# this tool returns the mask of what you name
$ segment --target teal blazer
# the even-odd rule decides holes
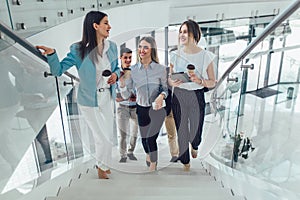
[[[48,62],[50,69],[51,73],[55,76],[60,76],[66,71],[73,66],[76,66],[80,80],[77,97],[77,100],[80,105],[92,107],[98,107],[97,97],[96,76],[96,67],[88,55],[82,61],[79,51],[79,43],[75,43],[70,46],[70,51],[64,59],[60,62],[56,53],[47,56]],[[120,75],[120,70],[118,66],[118,54],[117,47],[115,43],[110,40],[110,47],[106,53],[111,64],[111,71],[117,74],[118,78]],[[111,94],[114,100],[116,96],[116,84],[112,84],[110,88]]]

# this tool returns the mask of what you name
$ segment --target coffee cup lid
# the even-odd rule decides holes
[[[191,64],[188,64],[187,67],[187,69],[192,70],[196,69],[195,68],[195,66]]]
[[[113,73],[109,70],[105,70],[102,72],[102,76],[109,76]]]

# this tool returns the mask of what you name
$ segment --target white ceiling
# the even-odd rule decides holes
[[[294,1],[288,0],[226,0],[184,0],[186,1],[178,0],[165,0],[169,3],[170,9],[170,23],[179,23],[188,18],[195,19],[193,20],[199,21],[220,20],[236,18],[245,17],[252,17],[257,16],[277,14],[279,12],[281,12],[290,5]]]

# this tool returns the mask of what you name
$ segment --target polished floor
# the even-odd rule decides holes
[[[299,121],[300,117],[299,84],[282,84],[277,86],[272,86],[271,89],[279,91],[279,93],[269,96],[263,98],[249,93],[244,95],[244,105],[243,110],[237,121],[237,109],[232,109],[228,115],[230,115],[230,119],[222,140],[220,140],[213,152],[216,157],[228,165],[232,165],[237,169],[272,184],[285,188],[299,194],[298,186],[300,182],[300,156],[299,158],[300,148],[299,144],[300,142],[299,132],[300,126]],[[240,133],[246,138],[250,139],[254,150],[249,150],[248,154],[248,158],[244,158],[240,155],[237,162],[231,162],[234,142],[232,138],[236,125],[238,128],[237,134]],[[288,88],[293,86],[294,90],[292,97],[288,99]]]

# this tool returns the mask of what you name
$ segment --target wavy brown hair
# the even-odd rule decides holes
[[[158,55],[157,51],[157,47],[156,42],[154,38],[150,36],[144,36],[146,37],[142,37],[139,42],[140,43],[141,41],[145,41],[150,44],[151,48],[151,60],[157,63],[159,63]],[[139,60],[139,62],[141,58],[138,55]]]

